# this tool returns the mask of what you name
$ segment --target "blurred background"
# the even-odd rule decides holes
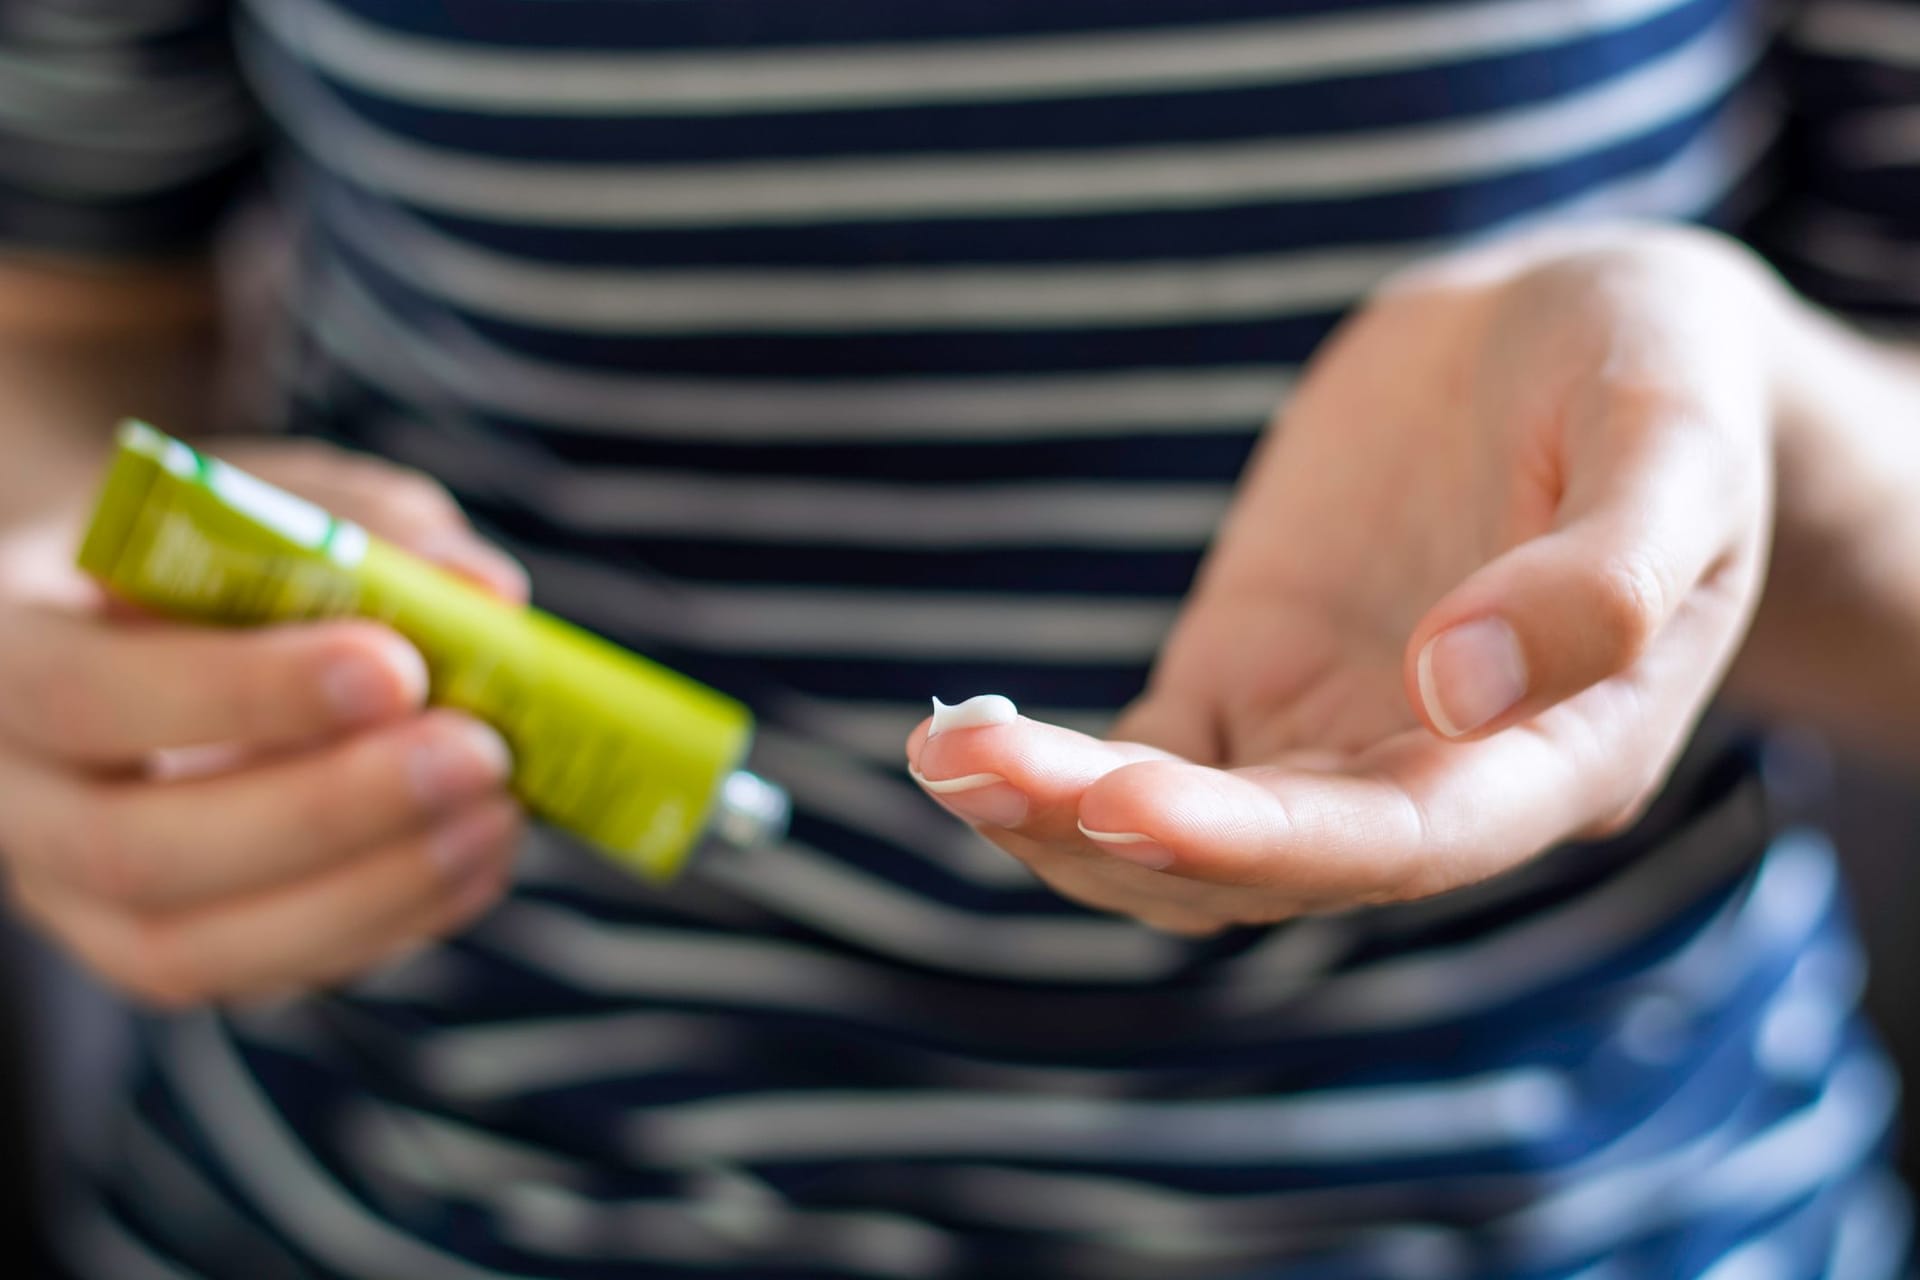
[[[1847,862],[1857,910],[1863,923],[1871,963],[1868,1004],[1907,1081],[1920,1080],[1920,788],[1912,777],[1898,778],[1853,761],[1838,768],[1828,824]],[[1920,1130],[1909,1120],[1902,1134],[1902,1168],[1910,1185],[1920,1184]]]

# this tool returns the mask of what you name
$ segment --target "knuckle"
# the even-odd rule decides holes
[[[1376,857],[1357,859],[1354,866],[1325,891],[1296,903],[1303,911],[1333,909],[1349,906],[1388,907],[1424,900],[1452,890],[1471,879],[1464,867],[1459,841],[1451,835],[1451,825],[1435,811],[1432,796],[1410,792],[1398,798],[1400,838],[1383,843]]]
[[[1642,657],[1654,639],[1667,612],[1671,590],[1663,574],[1644,556],[1622,555],[1609,560],[1594,571],[1587,585],[1593,632],[1611,670],[1629,668]]]

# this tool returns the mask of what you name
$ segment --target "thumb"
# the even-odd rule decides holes
[[[1760,525],[1740,518],[1762,500],[1719,433],[1685,423],[1655,423],[1638,432],[1614,434],[1608,453],[1571,478],[1554,528],[1499,555],[1442,598],[1415,627],[1404,656],[1404,682],[1415,710],[1435,732],[1449,738],[1479,737],[1524,720],[1636,665],[1698,584],[1737,562],[1746,530]]]
[[[234,464],[360,525],[369,532],[471,582],[511,604],[525,604],[530,594],[527,572],[519,562],[476,532],[463,509],[443,485],[423,472],[379,458],[309,441],[279,442],[265,448],[232,450]]]

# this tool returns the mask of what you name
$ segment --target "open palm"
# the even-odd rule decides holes
[[[1326,344],[1261,448],[1144,695],[1104,742],[1028,720],[932,733],[929,721],[908,742],[909,761],[933,795],[1068,896],[1184,933],[1433,894],[1495,875],[1568,836],[1617,827],[1655,790],[1738,646],[1759,591],[1771,518],[1770,279],[1737,248],[1700,233],[1631,228],[1517,242],[1438,262],[1395,281]]]

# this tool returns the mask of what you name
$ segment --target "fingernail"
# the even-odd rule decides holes
[[[1424,647],[1417,662],[1417,676],[1422,700],[1435,725],[1449,738],[1471,732],[1509,710],[1526,695],[1528,684],[1526,662],[1515,631],[1499,618],[1485,618],[1443,631]]]
[[[971,697],[958,704],[945,704],[936,697],[932,699],[933,712],[927,735],[928,739],[947,730],[988,726],[1013,722],[1019,718],[1017,707],[1009,698],[995,693]]]
[[[469,891],[468,881],[487,865],[512,826],[514,812],[504,804],[489,804],[446,821],[428,837],[426,848],[428,858],[450,883],[465,893]]]
[[[1096,831],[1081,823],[1075,823],[1083,835],[1100,846],[1109,855],[1155,870],[1164,869],[1174,861],[1173,852],[1142,833]]]
[[[402,707],[416,705],[425,698],[429,675],[421,655],[410,645],[396,638],[381,645],[382,654],[357,653],[338,659],[321,676],[322,689],[337,717],[344,723],[361,723]],[[401,702],[395,703],[395,687],[401,691]]]
[[[1027,797],[998,774],[980,773],[949,779],[929,779],[915,772],[913,777],[937,802],[964,820],[977,825],[1000,827],[1015,827],[1025,820],[1030,805]]]
[[[431,737],[414,749],[409,765],[416,793],[427,804],[438,806],[469,797],[504,781],[511,772],[511,753],[504,739],[487,724],[463,717],[453,717]]]

